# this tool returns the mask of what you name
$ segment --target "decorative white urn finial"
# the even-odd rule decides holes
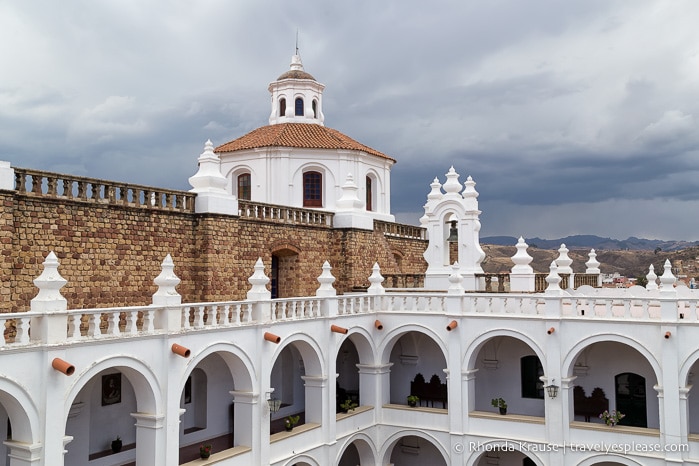
[[[47,255],[43,265],[43,271],[33,282],[39,290],[38,294],[31,300],[30,307],[32,311],[47,312],[53,312],[67,309],[67,301],[59,291],[67,282],[58,271],[59,262],[54,252],[52,251]]]
[[[512,273],[516,274],[519,273],[533,273],[533,268],[529,265],[533,259],[527,252],[528,245],[520,235],[518,242],[516,246],[517,250],[516,254],[511,258],[515,265],[512,269]]]
[[[600,274],[601,272],[599,268],[600,264],[596,259],[596,254],[595,249],[591,249],[590,253],[588,254],[589,260],[585,263],[586,267],[586,274]]]
[[[380,268],[378,262],[376,262],[372,268],[372,273],[368,279],[371,284],[368,289],[366,293],[373,295],[384,294],[385,290],[382,284],[384,278],[380,272]]]
[[[664,266],[664,271],[663,275],[659,279],[660,283],[660,287],[661,292],[671,292],[675,291],[674,286],[676,282],[676,277],[672,274],[671,269],[672,267],[669,259],[666,259]]]
[[[554,294],[562,291],[560,287],[560,283],[562,279],[558,273],[558,269],[556,261],[552,261],[550,265],[550,271],[545,279],[548,284],[548,286],[544,293],[549,294]]]
[[[316,296],[336,296],[337,293],[333,286],[336,279],[331,273],[332,268],[328,261],[325,261],[322,267],[322,273],[317,279],[320,285],[316,292]]]
[[[167,254],[161,265],[161,272],[154,280],[154,284],[158,286],[158,290],[153,294],[153,304],[177,304],[181,303],[181,295],[176,291],[176,287],[181,281],[178,276],[174,273],[174,262],[170,254]]]
[[[266,287],[270,280],[264,273],[264,264],[261,258],[258,258],[254,266],[254,274],[247,280],[252,286],[247,295],[247,299],[253,300],[258,299],[271,299],[271,292]]]
[[[646,276],[647,281],[646,288],[648,290],[657,290],[658,286],[656,281],[658,277],[657,276],[654,271],[654,266],[651,264],[649,267],[649,272]]]
[[[573,272],[571,267],[572,261],[568,255],[569,250],[567,248],[565,244],[561,244],[561,245],[558,251],[560,256],[555,260],[558,274],[572,274]]]

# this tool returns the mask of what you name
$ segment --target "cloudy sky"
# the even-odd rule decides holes
[[[435,175],[441,180],[452,164],[464,179],[470,174],[478,184],[483,236],[497,235],[554,238],[570,234],[699,240],[699,26],[699,3],[695,0],[530,0],[380,1],[78,0],[66,1],[0,1],[0,158],[16,166],[179,189],[190,189],[186,179],[196,172],[196,161],[207,138],[220,145],[266,123],[270,112],[267,84],[288,69],[297,30],[305,69],[327,86],[324,95],[325,124],[397,159],[392,178],[392,208],[401,221],[416,223]]]

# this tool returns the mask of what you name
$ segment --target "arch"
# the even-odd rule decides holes
[[[345,338],[351,340],[355,347],[359,356],[359,364],[374,364],[376,359],[376,348],[373,344],[374,340],[368,331],[362,327],[351,327],[349,330]]]
[[[573,374],[573,365],[577,358],[584,349],[595,343],[606,342],[615,342],[623,344],[632,348],[639,352],[651,366],[657,381],[662,380],[660,365],[651,352],[638,341],[622,335],[606,333],[589,336],[581,340],[570,349],[563,359],[562,364],[562,376],[569,377]]]
[[[294,104],[295,114],[295,116],[304,116],[304,99],[301,97],[296,97]]]
[[[163,411],[163,402],[159,382],[150,367],[146,366],[142,361],[131,356],[116,356],[105,358],[96,362],[79,374],[65,398],[64,413],[68,413],[75,399],[82,389],[97,375],[101,372],[108,369],[118,369],[128,379],[137,395],[136,400],[138,411],[142,413],[159,413]]]
[[[589,457],[578,463],[578,466],[593,466],[598,464],[602,462],[611,462],[627,466],[643,466],[642,463],[636,461],[632,459],[620,455],[606,454],[602,454]]]
[[[354,444],[359,454],[361,466],[365,466],[378,464],[378,452],[374,440],[369,436],[363,433],[357,433],[346,439],[341,445],[338,451],[334,464],[339,464],[346,449],[352,444]]]
[[[475,366],[476,358],[484,344],[493,338],[500,336],[512,337],[523,342],[533,350],[539,358],[544,369],[547,367],[545,354],[539,345],[527,335],[519,331],[510,329],[495,329],[482,334],[471,342],[467,348],[464,357],[462,367],[462,371],[472,370]]]
[[[208,356],[215,353],[222,357],[228,367],[235,382],[235,389],[241,391],[253,391],[257,382],[254,376],[254,365],[249,357],[242,348],[230,342],[222,341],[217,342],[213,342],[190,358],[180,381],[180,391],[184,386],[187,379],[193,370]]]
[[[273,243],[270,247],[270,251],[272,255],[284,256],[289,255],[297,255],[301,253],[301,248],[293,244],[285,241]]]
[[[227,187],[231,194],[237,195],[237,184],[238,176],[242,175],[247,173],[250,174],[250,186],[251,198],[252,196],[253,180],[258,179],[257,173],[250,165],[246,164],[237,165],[228,171],[225,176],[228,184]]]
[[[697,349],[688,356],[681,362],[679,372],[679,381],[684,383],[685,388],[689,383],[689,374],[692,367],[699,359],[699,349]]]
[[[315,459],[306,454],[302,454],[294,457],[287,461],[283,466],[322,466]]]
[[[312,101],[312,104],[313,118],[316,119],[318,118],[318,103],[317,99],[314,98]]]
[[[538,466],[546,466],[546,464],[537,456],[532,452],[528,451],[526,452],[521,450],[521,443],[504,440],[495,440],[491,441],[486,441],[478,444],[479,448],[473,450],[467,459],[465,464],[468,466],[475,466],[484,454],[490,451],[495,451],[500,448],[510,451],[514,450],[523,454]]]
[[[416,332],[424,334],[434,340],[440,349],[446,361],[448,352],[446,342],[440,338],[438,334],[428,327],[416,324],[405,324],[394,328],[387,334],[385,339],[377,349],[380,355],[380,363],[385,363],[389,362],[391,352],[396,342],[404,335],[410,332]]]
[[[381,448],[379,456],[382,460],[381,464],[389,464],[392,451],[399,440],[404,437],[413,436],[421,438],[427,441],[435,447],[441,455],[447,465],[450,464],[449,456],[449,452],[433,435],[421,431],[410,429],[406,429],[397,432],[388,437]]]
[[[282,96],[279,100],[279,116],[283,118],[286,114],[286,109],[287,107],[286,102],[286,98]]]
[[[9,418],[12,425],[14,440],[30,444],[34,444],[38,442],[38,434],[40,423],[39,413],[35,404],[25,388],[16,381],[4,375],[0,375],[0,403],[4,408]]]
[[[276,349],[271,359],[273,365],[276,360],[284,349],[288,346],[293,344],[296,349],[300,354],[303,360],[307,376],[320,376],[325,373],[324,360],[323,352],[317,341],[306,334],[300,333],[295,333],[284,338],[281,345]]]

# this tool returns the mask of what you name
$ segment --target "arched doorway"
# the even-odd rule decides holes
[[[300,295],[300,286],[298,270],[300,266],[299,257],[299,249],[289,245],[275,248],[272,252],[270,284],[271,297],[274,299],[279,298],[295,297]]]

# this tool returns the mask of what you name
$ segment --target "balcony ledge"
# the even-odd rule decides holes
[[[427,413],[448,415],[448,409],[433,408],[427,407],[421,407],[417,406],[415,407],[411,407],[407,405],[397,404],[385,404],[382,408],[389,409],[395,409],[409,411],[425,412]]]
[[[237,446],[232,448],[217,452],[211,454],[210,458],[206,459],[197,459],[193,461],[185,463],[180,466],[194,466],[207,464],[208,465],[217,463],[225,460],[251,451],[252,449],[247,446]]]
[[[521,422],[535,424],[545,424],[545,418],[543,417],[515,414],[508,414],[502,415],[498,413],[478,411],[472,411],[468,413],[470,418],[491,419],[514,422]]]
[[[303,433],[320,427],[320,423],[306,423],[295,427],[294,427],[292,431],[284,431],[273,434],[270,437],[270,443],[274,443]]]
[[[374,407],[369,405],[365,405],[367,406],[360,406],[347,413],[337,413],[336,416],[336,421],[339,421],[370,410],[374,409]]]
[[[619,433],[640,435],[656,437],[660,437],[660,431],[659,429],[628,426],[616,425],[618,426],[611,427],[601,423],[592,423],[586,422],[574,421],[570,423],[570,427],[579,429]]]

